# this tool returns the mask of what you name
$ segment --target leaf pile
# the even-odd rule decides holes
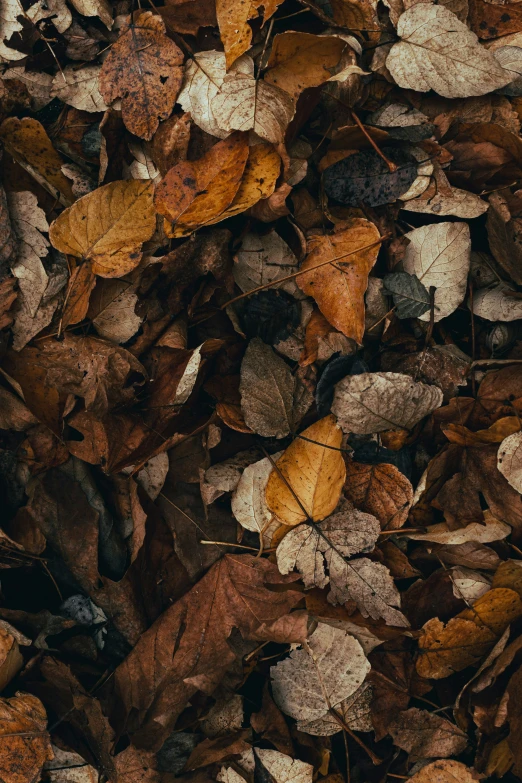
[[[0,669],[0,782],[11,783],[238,783],[449,783],[522,778],[522,5],[498,0],[149,0],[2,0],[0,12]]]

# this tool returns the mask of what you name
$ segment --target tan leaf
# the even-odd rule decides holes
[[[150,140],[158,127],[159,121],[167,119],[172,112],[182,81],[183,54],[173,41],[165,36],[165,25],[161,17],[149,11],[139,11],[133,19],[122,26],[118,40],[113,44],[102,66],[99,85],[104,100],[109,104],[121,97],[123,121],[128,130],[143,139]]]
[[[2,746],[0,761],[0,778],[11,783],[38,783],[43,763],[53,758],[53,754],[48,733],[46,732],[47,720],[46,712],[41,701],[31,694],[18,692],[14,697],[0,700],[0,739]]]
[[[419,421],[441,405],[443,398],[442,391],[437,387],[414,382],[411,377],[404,374],[376,372],[346,377],[336,384],[332,411],[337,417],[344,433],[369,434],[399,428],[412,429]]]
[[[152,457],[146,462],[141,470],[137,473],[136,478],[137,483],[142,487],[152,500],[156,500],[160,493],[166,479],[169,468],[169,461],[167,452],[163,452]]]
[[[361,344],[363,338],[365,317],[364,296],[368,283],[368,275],[376,261],[379,250],[379,232],[375,225],[369,221],[361,218],[355,218],[347,229],[331,236],[312,237],[309,242],[310,251],[299,271],[305,272],[330,259],[339,259],[331,264],[326,264],[297,278],[297,284],[308,295],[313,296],[321,311],[332,325],[348,337]]]
[[[241,526],[262,536],[272,521],[273,515],[268,508],[266,500],[266,488],[268,480],[273,468],[270,458],[266,457],[245,468],[234,491],[231,502],[232,513]],[[281,452],[272,456],[272,460],[276,462]]]
[[[371,705],[373,696],[371,684],[365,681],[354,693],[336,706],[336,712],[342,719],[345,725],[351,730],[367,732],[374,730],[371,718]],[[330,736],[339,732],[341,727],[338,721],[332,714],[327,713],[320,718],[310,721],[297,721],[297,730],[316,736]]]
[[[209,225],[216,223],[243,212],[253,206],[261,199],[268,198],[274,191],[281,167],[281,157],[270,144],[258,144],[250,147],[248,157],[241,182],[232,203],[217,217],[209,221]]]
[[[516,290],[511,284],[501,282],[492,287],[480,289],[474,293],[473,302],[473,311],[475,315],[490,321],[500,321],[507,322],[517,320],[522,318],[522,301],[518,297]],[[471,306],[471,300],[468,305]]]
[[[66,66],[64,70],[57,73],[54,78],[50,96],[83,111],[94,112],[105,111],[107,107],[99,90],[98,82],[102,66],[94,65],[87,65],[80,69],[73,66]]]
[[[11,429],[15,431],[25,431],[38,422],[35,416],[29,410],[23,401],[13,393],[0,386],[0,429],[7,430]]]
[[[6,45],[6,41],[10,39],[14,33],[20,33],[23,28],[22,23],[19,19],[19,17],[23,18],[24,14],[23,9],[19,4],[19,0],[4,0],[0,10],[0,56],[3,60],[12,61],[23,59],[26,54]]]
[[[32,192],[24,191],[22,192],[13,192],[8,195],[8,201],[12,226],[18,241],[18,245],[15,261],[11,268],[13,273],[18,278],[22,299],[31,316],[35,315],[47,287],[49,279],[41,260],[48,254],[49,242],[41,233],[50,230],[44,211],[38,206],[37,197]]]
[[[366,464],[347,459],[346,464],[347,469],[346,480],[344,489],[346,497],[359,509],[375,516],[380,522],[382,529],[396,529],[402,527],[407,519],[409,510],[413,500],[413,489],[409,479],[393,465],[388,463]]]
[[[73,271],[70,277],[64,307],[62,313],[61,323],[64,330],[68,325],[78,323],[86,317],[88,311],[90,295],[95,285],[95,276],[92,270],[92,266],[90,262],[86,262],[77,266]]]
[[[246,292],[294,273],[298,271],[298,260],[286,242],[273,229],[265,234],[257,234],[250,232],[243,237],[240,249],[236,252],[233,272],[235,281],[241,291]],[[271,287],[275,289],[280,288],[295,296],[302,296],[296,282],[292,279],[280,284],[276,283]]]
[[[332,69],[339,64],[342,55],[347,46],[346,41],[337,36],[323,36],[302,32],[289,31],[275,35],[264,78],[268,82],[284,90],[296,100],[304,89],[318,86],[329,80],[332,75]]]
[[[435,308],[434,317],[436,322],[449,315],[461,304],[465,295],[470,262],[471,241],[469,227],[466,223],[446,222],[422,226],[404,235],[409,241],[403,260],[404,271],[415,275],[426,288],[435,287]],[[430,316],[429,312],[420,316],[420,320],[429,321]]]
[[[218,92],[212,100],[212,114],[223,131],[230,132],[234,130],[245,131],[254,131],[260,138],[275,144],[283,142],[285,132],[294,115],[295,109],[294,100],[284,90],[264,80],[255,80],[253,71],[255,66],[251,60],[250,73],[236,71],[226,76]]]
[[[314,770],[313,765],[307,763],[275,750],[256,748],[254,752],[261,763],[270,776],[274,783],[312,783]]]
[[[396,30],[402,40],[394,45],[386,59],[386,67],[400,87],[425,92],[431,89],[445,97],[458,98],[483,95],[505,86],[512,80],[512,74],[502,68],[493,55],[480,45],[476,35],[445,6],[421,3],[414,6],[400,16]]]
[[[417,708],[411,708],[400,713],[394,718],[389,726],[389,732],[397,746],[409,753],[409,759],[413,762],[419,759],[432,758],[446,758],[453,755],[458,755],[466,749],[468,742],[466,734],[453,723],[439,715],[432,714],[426,710],[421,710]]]
[[[52,87],[53,76],[47,73],[38,71],[28,71],[22,66],[15,66],[7,70],[2,76],[2,80],[7,80],[16,79],[24,84],[32,98],[31,107],[35,112],[45,107],[51,100],[50,92]]]
[[[306,520],[308,516],[316,521],[322,520],[334,511],[339,501],[346,474],[346,469],[340,448],[342,440],[342,433],[333,416],[329,415],[307,428],[290,445],[276,463],[278,470],[273,469],[267,485],[266,496],[268,507],[282,521],[287,525],[294,526]]]
[[[156,225],[152,196],[153,186],[151,180],[112,181],[80,199],[71,207],[67,209],[52,223],[49,235],[53,246],[62,252],[91,261],[93,272],[103,277],[119,277],[131,271],[138,265],[141,257],[141,244],[152,236]]]
[[[273,14],[283,0],[250,0],[246,2],[242,0],[216,0],[216,12],[221,40],[226,54],[226,63],[227,69],[243,54],[251,47],[252,31],[248,23],[248,19],[254,18],[260,13],[259,9],[263,7],[263,21],[266,22]]]
[[[475,194],[458,188],[453,188],[450,196],[438,193],[427,198],[417,198],[409,200],[403,204],[402,210],[411,212],[431,214],[439,216],[452,215],[464,219],[470,219],[478,217],[488,210],[488,203]]]
[[[522,601],[517,593],[507,588],[494,588],[478,599],[471,609],[467,609],[452,619],[445,625],[437,618],[430,619],[423,627],[422,635],[419,639],[419,656],[416,663],[417,672],[423,677],[437,679],[447,677],[472,665],[477,665],[493,646],[508,626],[522,615]]]
[[[283,712],[301,722],[318,720],[324,717],[330,708],[336,709],[339,704],[356,692],[364,680],[370,669],[370,665],[359,642],[345,631],[320,623],[303,648],[292,651],[289,657],[271,668],[272,690],[275,702]]]
[[[89,17],[99,17],[108,29],[111,29],[113,24],[112,12],[112,8],[109,0],[71,0],[73,7],[77,10],[79,14]]]
[[[477,775],[470,769],[460,762],[453,760],[442,759],[428,764],[410,778],[408,783],[457,783],[477,783]]]
[[[138,299],[133,286],[126,284],[123,291],[110,300],[107,304],[93,319],[93,324],[99,336],[119,344],[127,342],[138,330],[144,318],[135,313],[135,309]]]
[[[499,470],[509,483],[517,492],[522,493],[522,432],[515,432],[503,440],[500,445],[498,453],[497,464]]]
[[[169,236],[178,237],[186,235],[200,227],[214,221],[233,201],[238,191],[245,168],[249,151],[245,135],[235,132],[225,140],[217,143],[201,158],[193,162],[185,161],[172,167],[156,189],[154,201],[157,211],[174,224],[173,228],[168,227],[167,232]]]
[[[484,513],[485,524],[476,523],[472,523],[462,528],[451,530],[446,522],[436,524],[429,527],[426,533],[408,533],[408,538],[415,540],[435,542],[441,544],[456,546],[469,542],[488,543],[506,538],[511,532],[511,527],[505,523],[495,519],[487,509]]]
[[[26,117],[21,120],[15,117],[5,119],[0,128],[0,139],[4,144],[7,150],[20,165],[43,187],[65,206],[71,204],[74,200],[70,182],[61,171],[63,161],[54,148],[43,126],[35,119]]]
[[[313,401],[308,394],[301,398],[302,388],[297,376],[293,375],[288,364],[258,337],[250,341],[241,365],[241,378],[240,382],[241,406],[246,424],[251,430],[264,437],[282,438],[291,433]]]

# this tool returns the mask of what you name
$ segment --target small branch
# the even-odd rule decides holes
[[[355,122],[359,128],[373,148],[378,155],[384,161],[388,167],[390,173],[395,173],[398,169],[397,165],[388,159],[380,149],[376,142],[374,141],[357,115],[352,109],[350,109],[352,117]]]

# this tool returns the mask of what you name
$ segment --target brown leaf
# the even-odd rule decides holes
[[[158,127],[159,121],[167,119],[172,111],[181,86],[183,54],[174,42],[165,36],[165,25],[161,17],[149,11],[140,11],[122,26],[119,39],[111,48],[103,64],[100,76],[100,90],[108,105],[121,97],[123,120],[128,130],[141,138],[150,140]]]
[[[46,731],[47,721],[46,711],[40,700],[33,695],[19,692],[13,698],[0,698],[0,733],[2,748],[0,763],[0,776],[8,783],[38,783],[44,762],[53,758],[49,735]]]
[[[81,198],[71,207],[67,209],[51,224],[49,236],[54,247],[64,253],[92,261],[92,272],[103,277],[120,277],[135,269],[141,258],[141,244],[152,236],[156,223],[152,198],[154,184],[149,180],[121,180],[101,187]]]
[[[522,284],[522,274],[520,270],[522,262],[522,254],[520,250],[520,238],[522,234],[522,222],[517,212],[515,203],[510,211],[510,201],[500,191],[489,195],[490,208],[487,217],[487,224],[488,238],[490,249],[497,262],[512,280],[518,284]],[[514,216],[511,211],[515,212]]]
[[[346,479],[344,489],[345,495],[355,506],[361,510],[374,515],[380,521],[382,529],[397,529],[403,526],[408,516],[409,509],[413,500],[413,489],[409,480],[395,466],[388,463],[364,464],[346,458]]]
[[[159,747],[171,730],[188,701],[199,689],[211,694],[235,659],[234,653],[227,641],[234,628],[238,628],[245,638],[254,633],[261,623],[271,621],[287,613],[302,597],[296,591],[276,592],[269,589],[270,585],[283,584],[293,580],[279,575],[275,566],[264,560],[257,560],[249,555],[225,555],[198,583],[195,587],[163,614],[141,638],[132,652],[116,671],[115,678],[117,692],[125,709],[127,730],[132,734],[134,744],[138,747],[145,743],[148,748]],[[156,719],[162,715],[161,723]]]
[[[209,152],[197,161],[180,163],[170,169],[158,187],[155,194],[155,208],[174,225],[166,227],[168,234],[174,237],[183,236],[202,226],[215,221],[231,204],[238,191],[248,158],[249,150],[245,134],[234,133],[225,140],[214,145]]]
[[[397,746],[408,752],[411,761],[427,758],[445,758],[462,753],[466,749],[468,742],[466,734],[447,719],[416,708],[411,708],[395,717],[389,727],[389,732]]]
[[[297,279],[298,286],[308,295],[312,296],[325,316],[335,328],[360,344],[364,333],[364,295],[368,282],[368,275],[376,260],[379,250],[378,240],[380,235],[375,225],[364,219],[356,218],[347,229],[331,236],[313,237],[310,241],[310,252],[301,266],[301,271],[310,270],[329,259],[338,259],[335,263],[326,264],[315,271],[300,275]],[[373,247],[357,252],[371,243]]]
[[[477,783],[477,776],[474,771],[458,761],[450,760],[438,760],[427,765],[409,779],[410,783],[455,783],[456,780],[460,783]]]
[[[89,307],[89,302],[91,293],[94,288],[96,279],[90,262],[85,262],[74,269],[69,279],[65,302],[61,318],[62,329],[65,329],[69,325],[78,323],[86,317]]]
[[[24,662],[19,649],[18,643],[14,636],[2,627],[0,625],[0,691],[3,691],[8,684],[22,667]]]
[[[0,264],[5,264],[10,261],[16,250],[16,245],[15,236],[11,224],[7,202],[5,192],[2,186],[0,186]]]
[[[217,23],[215,4],[209,0],[175,0],[167,5],[158,9],[168,28],[172,29],[179,33],[193,35],[197,35],[198,31],[201,27],[215,27]]]

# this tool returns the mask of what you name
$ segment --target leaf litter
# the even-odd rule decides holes
[[[0,11],[0,469],[3,509],[0,533],[0,779],[9,783],[312,783],[462,782],[521,779],[522,485],[522,285],[520,241],[522,234],[522,16],[516,3],[301,0],[165,0],[164,4],[84,0],[6,3]]]

